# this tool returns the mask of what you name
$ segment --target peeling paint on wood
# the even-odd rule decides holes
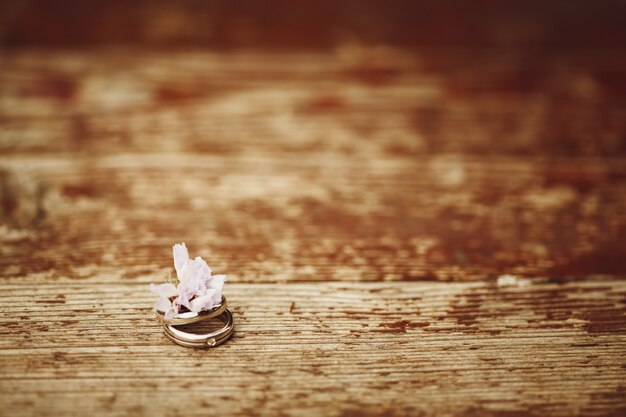
[[[77,406],[91,407],[98,412],[128,413],[141,397],[142,413],[175,414],[183,411],[180,401],[194,405],[193,415],[212,407],[219,412],[245,413],[247,408],[259,409],[262,415],[282,411],[290,414],[305,410],[312,414],[340,415],[352,409],[382,410],[388,401],[412,414],[470,414],[474,405],[496,414],[502,406],[519,413],[538,412],[557,415],[583,413],[600,407],[617,410],[623,403],[625,372],[623,353],[623,325],[614,325],[626,312],[624,280],[584,281],[564,284],[544,283],[501,289],[482,283],[356,283],[228,284],[227,295],[238,321],[234,338],[219,349],[204,351],[182,349],[167,340],[150,310],[151,296],[142,285],[46,284],[27,289],[18,285],[1,286],[0,365],[4,409],[14,410],[11,414],[24,415],[23,403],[32,401],[29,411],[69,413]],[[51,299],[61,290],[66,296],[66,304],[32,305],[28,300]],[[276,315],[293,304],[297,296],[299,315]],[[217,404],[206,400],[206,383],[211,385],[212,398],[222,398]],[[106,395],[116,395],[116,401],[106,407],[100,400]],[[16,320],[15,313],[27,312],[29,320]],[[173,394],[178,401],[163,401]],[[304,403],[295,399],[306,396]]]
[[[416,415],[513,416],[620,415],[626,413],[626,247],[626,105],[603,74],[625,71],[626,57],[611,50],[585,51],[533,60],[532,80],[518,81],[520,56],[483,49],[469,57],[458,50],[408,51],[382,47],[316,53],[93,52],[3,50],[0,95],[0,413],[8,415],[73,415],[78,409],[93,415],[298,415],[341,416]],[[215,272],[230,276],[225,292],[238,322],[233,340],[212,351],[187,350],[173,344],[163,335],[152,313],[147,283],[164,281],[171,270],[171,244],[182,241],[207,260]]]

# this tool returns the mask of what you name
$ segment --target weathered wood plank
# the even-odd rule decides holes
[[[609,49],[530,57],[520,50],[411,50],[346,47],[331,53],[246,53],[1,50],[0,97],[0,415],[200,415],[213,414],[349,416],[354,415],[620,415],[625,413],[626,275],[626,123],[621,75],[626,74],[626,56]],[[162,281],[171,267],[171,245],[183,240],[217,271],[231,276],[226,292],[237,318],[237,334],[228,344],[207,352],[184,349],[165,339],[152,314],[146,283]]]
[[[1,250],[0,267],[3,282],[91,281],[96,282],[151,282],[156,271],[164,276],[171,267],[170,243],[184,241],[219,271],[230,274],[239,282],[355,280],[479,280],[507,273],[531,276],[584,277],[590,275],[618,275],[626,272],[626,260],[623,256],[626,226],[626,173],[624,160],[564,159],[551,163],[508,157],[490,158],[445,156],[387,161],[366,161],[311,156],[292,161],[279,157],[221,157],[161,153],[94,156],[87,160],[64,157],[0,157],[0,165],[5,171],[5,199],[12,207],[4,212],[9,224],[30,226],[20,230],[10,227],[0,229]]]
[[[3,50],[0,83],[2,123],[0,150],[10,152],[80,152],[89,154],[122,151],[166,151],[181,150],[212,154],[271,153],[307,155],[312,152],[384,158],[401,158],[445,152],[486,155],[588,156],[625,154],[626,110],[621,79],[626,72],[626,59],[620,50],[580,50],[565,55],[553,54],[529,61],[520,69],[520,61],[528,58],[524,51],[435,49],[409,51],[390,48],[346,48],[334,53],[257,53],[155,52],[99,50],[90,53],[34,50]]]
[[[132,54],[111,50],[80,52],[5,50],[0,81],[0,188],[2,195],[0,240],[3,244],[0,271],[4,280],[111,280],[144,282],[171,263],[163,247],[184,240],[241,282],[355,280],[479,280],[508,272],[527,276],[578,277],[626,274],[626,241],[625,104],[607,74],[626,73],[626,58],[612,50],[585,51],[533,61],[532,80],[522,88],[509,81],[521,58],[516,52],[443,50],[412,52],[389,48],[346,48],[334,53],[265,53],[141,52]]]
[[[341,415],[356,412],[411,414],[531,413],[544,415],[605,414],[624,405],[623,382],[626,376],[624,327],[626,281],[590,281],[560,284],[519,280],[512,286],[477,283],[412,283],[228,284],[227,295],[236,313],[237,332],[233,340],[218,349],[207,351],[183,349],[166,340],[148,307],[151,298],[143,285],[118,285],[62,284],[33,286],[3,285],[1,291],[0,387],[2,408],[8,415],[73,414],[79,409],[115,415],[127,413],[161,414],[242,413],[272,415],[280,411],[286,414]]]

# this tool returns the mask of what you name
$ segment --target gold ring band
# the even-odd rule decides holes
[[[234,319],[231,312],[226,308],[223,313],[215,317],[224,323],[224,327],[216,331],[202,334],[191,333],[183,331],[177,328],[172,324],[164,324],[164,329],[166,334],[171,340],[180,345],[185,347],[202,348],[213,347],[223,343],[231,337],[234,330]]]

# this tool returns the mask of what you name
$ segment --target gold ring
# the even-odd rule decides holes
[[[231,313],[227,308],[227,302],[222,292],[227,275],[212,275],[211,269],[201,257],[190,258],[186,245],[182,243],[173,245],[172,249],[177,280],[157,285],[151,284],[150,291],[158,296],[154,305],[157,318],[161,323],[168,338],[181,346],[199,348],[217,346],[230,338],[234,330],[234,319]],[[225,324],[221,329],[208,333],[193,333],[187,332],[174,326],[186,325],[216,318]],[[215,304],[217,300],[221,300],[219,304]]]
[[[177,328],[172,324],[164,324],[164,329],[166,334],[171,340],[180,345],[185,347],[200,348],[215,347],[229,339],[234,331],[234,319],[231,312],[226,308],[223,313],[215,317],[224,323],[224,326],[219,330],[208,333],[199,334],[187,332]]]

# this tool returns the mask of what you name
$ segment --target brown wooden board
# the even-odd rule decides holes
[[[390,283],[228,284],[227,294],[237,321],[235,337],[224,345],[210,351],[181,348],[167,340],[149,308],[152,299],[143,285],[48,284],[31,287],[3,285],[0,360],[3,413],[8,415],[71,414],[83,409],[95,414],[267,414],[347,415],[352,414],[498,414],[525,413],[541,415],[603,414],[623,408],[625,306],[626,284],[622,281],[588,281],[565,284],[519,282],[512,286],[477,283]]]
[[[626,414],[626,144],[626,111],[620,79],[626,71],[626,57],[610,49],[545,56],[489,49],[426,48],[420,52],[388,47],[347,46],[325,52],[222,52],[103,49],[89,51],[16,49],[1,51],[0,100],[0,415],[31,415],[467,415],[601,416]],[[200,352],[173,345],[163,334],[151,310],[153,300],[146,284],[163,282],[172,271],[171,245],[183,241],[218,273],[229,274],[225,292],[237,321],[234,339],[215,349]]]

